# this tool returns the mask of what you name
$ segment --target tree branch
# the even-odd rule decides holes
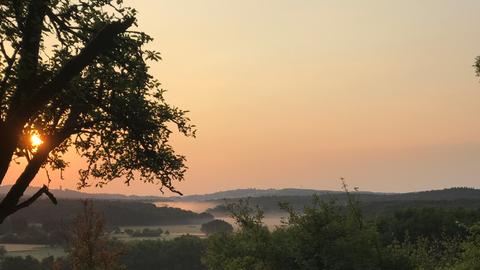
[[[40,108],[65,87],[69,81],[76,76],[86,67],[100,54],[114,46],[114,39],[120,34],[126,31],[134,22],[134,17],[121,21],[113,22],[108,24],[103,28],[99,32],[86,46],[80,53],[68,61],[55,77],[35,93],[26,107],[30,109],[19,112],[24,114],[27,119],[36,114]]]
[[[79,33],[72,30],[74,28],[68,25],[57,16],[59,15],[54,14],[51,10],[47,10],[47,15],[50,20],[54,26],[60,41],[61,41],[62,37],[61,36],[61,31],[58,30],[62,30],[84,41],[88,41],[87,37],[84,36]],[[54,25],[58,25],[58,27],[56,26]]]
[[[19,46],[15,48],[13,53],[11,57],[6,57],[8,66],[4,69],[4,75],[1,82],[0,83],[0,103],[5,97],[6,92],[7,94],[7,83],[13,69],[13,66],[15,62],[17,54],[20,48]],[[1,44],[3,49],[3,41]]]
[[[15,1],[13,5],[12,4],[15,16],[15,20],[19,29],[23,31],[24,23],[22,20],[23,19],[21,15],[21,4],[16,1]]]
[[[6,60],[8,64],[11,60],[11,59],[6,51],[3,40],[1,41],[0,42],[0,49],[2,53],[2,54]]]
[[[113,22],[108,24],[99,31],[97,35],[93,38],[79,54],[68,61],[60,70],[55,77],[33,94],[27,103],[22,106],[18,106],[22,95],[25,89],[21,90],[20,83],[11,103],[4,128],[10,132],[10,134],[4,134],[0,133],[0,153],[3,153],[0,157],[0,185],[7,170],[21,130],[26,122],[33,116],[37,115],[39,110],[50,100],[64,88],[64,87],[99,55],[114,46],[114,40],[117,36],[125,31],[134,23],[135,18],[131,17],[121,21]],[[37,2],[43,0],[32,0],[32,2]],[[36,59],[38,62],[38,51]],[[29,83],[34,82],[30,79]]]
[[[54,205],[57,205],[57,200],[54,195],[50,192],[48,187],[46,185],[42,185],[44,186],[38,190],[33,196],[19,204],[13,209],[13,212],[15,212],[21,209],[29,206],[34,202],[43,194],[47,195],[47,196]]]
[[[45,163],[47,159],[49,154],[52,150],[60,145],[70,134],[61,131],[53,135],[42,144],[39,148],[36,153],[27,165],[22,173],[18,178],[15,183],[10,189],[7,194],[3,199],[0,204],[0,224],[10,214],[14,213],[20,199],[23,195],[25,191],[40,169]]]
[[[27,165],[22,173],[18,178],[15,183],[10,189],[0,204],[0,222],[14,210],[23,194],[47,158],[50,147],[46,149],[41,147],[35,155],[30,161]]]
[[[42,35],[43,22],[47,9],[46,0],[32,0],[29,5],[25,26],[23,30],[20,48],[20,57],[18,65],[18,81],[17,88],[13,96],[8,110],[13,112],[19,109],[24,109],[23,107],[19,106],[25,99],[28,95],[32,93],[35,87],[35,79],[37,72],[39,57],[40,44]]]
[[[29,109],[19,105],[30,95],[35,85],[39,57],[39,51],[45,13],[47,8],[45,0],[31,0],[28,9],[28,14],[25,21],[25,26],[22,30],[22,39],[20,45],[18,68],[18,79],[17,87],[11,99],[5,119],[5,123],[1,126],[0,135],[0,185],[5,176],[15,150],[23,127],[28,119],[17,119],[15,115],[17,111],[26,111]]]

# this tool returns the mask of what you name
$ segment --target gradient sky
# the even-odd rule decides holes
[[[152,67],[151,71],[168,90],[167,99],[170,103],[191,111],[189,115],[198,127],[198,139],[173,138],[177,151],[187,156],[189,170],[185,181],[176,186],[186,194],[203,193],[235,188],[275,188],[290,187],[324,189],[340,189],[339,177],[345,177],[350,186],[359,186],[361,190],[398,192],[460,186],[480,187],[480,84],[472,67],[475,57],[480,54],[480,1],[468,0],[393,1],[247,0],[242,1],[130,0],[127,4],[138,9],[139,28],[156,38],[151,46],[162,53],[164,60]],[[154,186],[135,183],[127,188],[120,181],[101,189],[85,189],[91,191],[137,194],[160,194]],[[61,184],[65,188],[74,188],[79,161],[74,159]],[[39,174],[35,184],[45,183],[44,173]]]

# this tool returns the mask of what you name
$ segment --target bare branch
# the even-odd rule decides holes
[[[4,70],[4,75],[1,82],[0,83],[0,101],[4,101],[3,100],[7,91],[7,84],[13,69],[13,66],[16,60],[16,57],[20,48],[18,45],[14,50],[14,51],[11,57],[5,56],[7,60],[7,66]],[[2,52],[4,50],[3,45],[3,41],[1,44],[2,48]]]
[[[47,195],[47,196],[54,205],[57,205],[58,202],[54,195],[51,193],[46,185],[42,185],[44,186],[38,190],[33,196],[19,204],[13,209],[13,212],[15,212],[21,209],[29,206],[39,198],[43,194]]]
[[[68,25],[58,17],[59,16],[55,14],[50,10],[48,10],[47,13],[48,18],[49,18],[53,25],[57,33],[58,38],[62,43],[61,31],[59,30],[62,30],[84,41],[88,41],[88,38],[85,36],[80,34],[80,33],[73,31],[73,29],[80,29],[78,28],[72,27]]]
[[[5,59],[6,59],[7,63],[11,62],[11,58],[10,57],[6,51],[4,44],[4,42],[2,41],[0,41],[0,49]]]

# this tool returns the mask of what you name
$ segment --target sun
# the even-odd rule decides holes
[[[31,144],[31,145],[35,148],[41,145],[42,143],[43,145],[43,140],[41,138],[38,134],[32,134],[30,138]]]

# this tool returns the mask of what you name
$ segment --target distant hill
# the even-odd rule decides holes
[[[480,190],[471,188],[449,188],[449,189],[416,192],[389,194],[383,193],[362,193],[352,192],[355,198],[360,201],[364,212],[372,212],[376,213],[389,210],[405,207],[417,206],[428,207],[453,207],[480,208]],[[287,203],[296,210],[301,210],[305,206],[311,205],[312,201],[312,196],[307,195],[293,196],[282,196],[275,195],[271,196],[253,196],[249,197],[249,201],[250,205],[256,205],[268,213],[282,212],[278,203]],[[316,193],[318,197],[324,200],[334,200],[343,204],[347,199],[345,192],[325,192],[323,193]],[[226,198],[219,201],[217,206],[207,211],[211,213],[222,214],[228,213],[225,207],[225,203],[232,203],[237,201],[242,198]]]
[[[434,207],[451,208],[460,207],[476,209],[480,209],[480,190],[471,188],[450,188],[448,189],[402,193],[391,194],[381,193],[362,193],[352,192],[355,198],[361,202],[363,212],[368,213],[373,213],[388,212],[397,209],[407,207]],[[250,205],[255,205],[267,213],[276,213],[283,212],[278,204],[283,203],[287,203],[296,210],[300,210],[307,206],[312,204],[312,196],[261,196],[257,197],[249,197],[248,201]],[[229,198],[227,199],[217,200],[217,206],[206,211],[213,214],[222,215],[228,213],[226,204],[237,202],[240,198]],[[343,192],[330,193],[316,194],[321,199],[327,201],[336,201],[344,204],[347,199],[347,195]]]
[[[247,189],[239,189],[224,191],[217,192],[209,194],[199,195],[193,195],[169,197],[172,201],[201,201],[218,200],[229,199],[242,198],[253,197],[276,196],[311,196],[315,194],[323,194],[340,193],[337,191],[320,190],[306,189],[297,189],[293,188],[283,189],[258,189],[251,188]]]
[[[239,189],[223,191],[207,194],[165,197],[157,196],[144,196],[102,193],[87,193],[74,190],[64,189],[51,189],[50,191],[59,199],[85,199],[110,200],[155,201],[171,201],[175,202],[182,201],[213,201],[248,198],[274,197],[280,199],[282,198],[305,197],[311,198],[314,194],[322,197],[341,198],[345,196],[344,192],[340,191],[289,188],[283,189],[261,189],[250,188],[246,189]],[[386,193],[362,191],[360,192],[353,192],[361,201],[427,201],[450,200],[480,199],[480,189],[461,187],[437,190],[402,193]],[[25,196],[30,196],[37,191],[40,187],[29,187],[25,193]],[[0,186],[0,197],[8,192],[11,186]]]
[[[84,199],[107,200],[124,200],[147,201],[166,201],[165,197],[153,196],[145,196],[127,195],[119,194],[97,193],[86,193],[74,190],[66,189],[50,189],[57,199]],[[24,195],[29,196],[33,195],[40,187],[28,187]],[[8,192],[11,187],[10,185],[0,186],[0,196],[2,196]]]
[[[475,200],[480,199],[480,189],[477,189],[465,187],[456,187],[439,190],[435,190],[416,192],[403,193],[383,195],[389,200],[400,200],[417,201],[421,200],[425,201],[452,200]]]
[[[180,225],[201,224],[212,220],[213,216],[207,213],[195,213],[190,211],[177,208],[165,207],[156,207],[153,203],[135,201],[101,200],[95,200],[93,204],[96,211],[101,212],[108,226],[130,226],[169,225]],[[28,207],[19,211],[7,219],[5,222],[15,222],[19,220],[24,220],[30,223],[36,223],[45,224],[54,222],[60,224],[69,224],[73,218],[82,212],[83,206],[81,200],[67,199],[69,200],[60,199],[58,205],[54,205],[47,199],[40,199]],[[3,226],[0,223],[0,235]]]
[[[340,191],[319,190],[309,189],[297,189],[293,188],[283,189],[239,189],[224,191],[201,195],[195,195],[168,197],[173,201],[211,201],[229,199],[251,198],[268,197],[310,197],[313,195],[317,195],[321,197],[327,197],[340,198],[345,196],[344,192]],[[362,200],[373,201],[398,200],[402,201],[407,200],[426,200],[430,201],[439,200],[477,199],[480,199],[480,189],[461,187],[438,190],[425,191],[402,193],[392,193],[368,192],[351,192]]]

